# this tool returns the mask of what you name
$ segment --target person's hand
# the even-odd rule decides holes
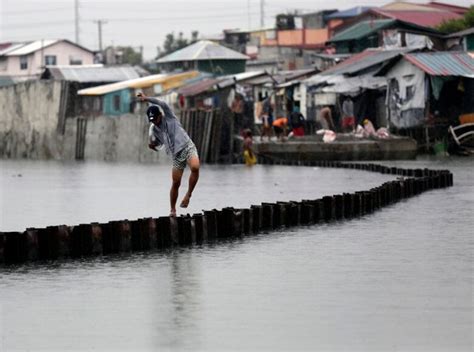
[[[142,92],[138,92],[136,95],[139,101],[143,102],[147,101],[148,97]]]

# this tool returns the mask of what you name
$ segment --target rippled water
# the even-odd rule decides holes
[[[472,214],[474,202],[473,167],[470,159],[441,159],[386,164],[406,167],[448,168],[454,172],[455,187],[432,191],[388,207],[368,216],[344,222],[285,230],[208,245],[160,252],[0,268],[0,351],[131,350],[223,350],[470,351],[473,347],[473,263]],[[58,163],[0,161],[0,231],[21,230],[27,227],[135,218],[168,214],[169,166],[78,163],[64,164]],[[242,166],[221,167],[205,166],[189,212],[228,206],[247,206],[265,201],[296,200],[370,188],[389,180],[390,176],[354,170],[261,166],[249,169]]]

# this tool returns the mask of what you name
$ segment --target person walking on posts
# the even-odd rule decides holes
[[[184,170],[188,164],[191,173],[189,179],[188,189],[179,206],[186,209],[189,204],[193,191],[198,181],[199,177],[200,162],[197,150],[195,145],[183,128],[172,110],[168,104],[161,100],[147,96],[143,93],[138,93],[137,98],[142,102],[147,102],[151,104],[148,108],[146,114],[150,123],[149,134],[149,148],[156,151],[165,147],[167,154],[171,156],[173,160],[172,175],[172,184],[170,192],[170,216],[176,216],[176,204]]]

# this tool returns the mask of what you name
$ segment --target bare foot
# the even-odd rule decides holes
[[[180,206],[182,208],[187,208],[189,204],[191,196],[191,195],[186,194],[182,200]]]
[[[171,210],[170,213],[170,215],[168,216],[172,217],[176,217],[176,210]]]

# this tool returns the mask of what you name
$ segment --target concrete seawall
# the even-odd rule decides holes
[[[284,142],[256,142],[254,145],[255,152],[260,156],[262,160],[305,160],[309,161],[328,160],[350,161],[361,160],[401,160],[414,159],[417,154],[417,145],[416,141],[410,138],[402,137],[392,137],[388,139],[361,139],[357,140],[353,139],[349,139],[327,143],[318,140],[317,135],[312,138],[308,138],[291,140]]]
[[[148,135],[148,123],[143,115],[129,114],[114,117],[108,116],[88,116],[66,117],[65,84],[59,81],[39,81],[26,82],[7,87],[0,88],[0,106],[2,113],[0,120],[0,158],[15,159],[47,160],[51,159],[60,160],[91,160],[114,161],[153,162],[167,162],[167,157],[165,151],[151,152],[147,145]]]
[[[176,217],[166,217],[113,221],[106,223],[83,224],[72,226],[62,225],[27,229],[23,232],[0,232],[0,263],[8,264],[69,258],[75,258],[150,250],[156,250],[205,243],[227,238],[247,236],[284,227],[303,226],[347,220],[369,214],[386,206],[433,189],[449,187],[453,185],[453,174],[447,170],[409,169],[390,167],[369,163],[354,163],[299,161],[301,167],[308,166],[331,167],[363,170],[385,174],[397,175],[397,179],[365,191],[330,195],[317,199],[270,203],[264,203],[241,209],[227,207],[220,210],[208,210],[201,213]]]

